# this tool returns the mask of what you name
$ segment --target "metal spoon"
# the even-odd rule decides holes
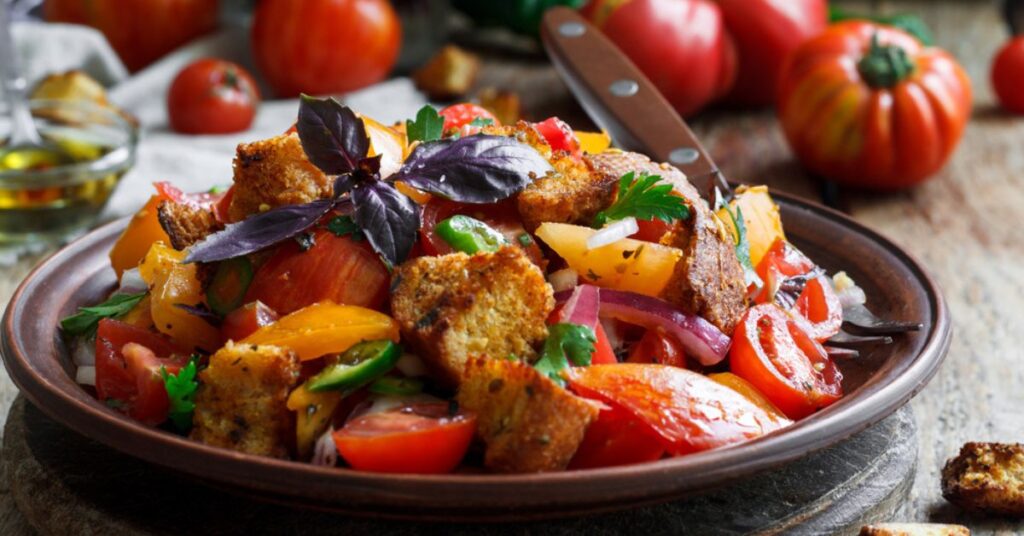
[[[22,75],[17,63],[17,57],[11,30],[10,17],[6,7],[0,4],[0,81],[12,120],[11,133],[4,146],[0,148],[0,168],[13,168],[20,169],[37,167],[41,164],[58,165],[70,160],[62,149],[43,141],[36,127],[27,98],[27,81]]]

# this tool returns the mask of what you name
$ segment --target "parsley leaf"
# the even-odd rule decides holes
[[[596,337],[594,330],[587,326],[568,323],[559,323],[549,327],[549,335],[545,342],[542,357],[533,365],[537,370],[547,376],[560,385],[564,386],[565,382],[560,376],[561,371],[570,366],[570,360],[573,365],[582,366],[589,365],[595,349]]]
[[[80,307],[77,313],[61,320],[61,327],[64,332],[70,335],[92,335],[96,330],[98,324],[101,319],[120,316],[128,312],[133,308],[146,296],[146,292],[137,294],[120,294],[112,296],[106,301],[98,305],[87,307]]]
[[[326,226],[329,231],[340,237],[350,235],[353,240],[360,241],[365,238],[360,228],[350,216],[345,215],[343,216],[338,216],[330,220]]]
[[[678,196],[672,195],[672,185],[668,183],[658,184],[662,179],[659,175],[643,175],[635,179],[635,172],[629,172],[621,177],[617,197],[614,203],[605,210],[598,213],[594,220],[594,228],[600,228],[610,221],[623,219],[631,216],[641,220],[651,220],[656,218],[668,223],[675,220],[688,218],[690,214],[684,199]]]
[[[165,367],[161,367],[161,375],[163,379],[170,403],[168,417],[178,429],[184,432],[191,428],[193,414],[195,407],[194,397],[199,384],[195,379],[197,372],[197,356],[193,355],[188,364],[181,368],[176,375],[169,374]]]
[[[417,113],[415,120],[407,120],[406,125],[406,131],[409,142],[418,141],[433,141],[442,138],[444,121],[434,108],[429,105],[425,105]]]
[[[753,267],[750,255],[750,244],[747,235],[746,225],[742,213],[742,209],[737,205],[735,214],[731,211],[727,205],[723,206],[731,219],[736,232],[736,238],[735,249],[737,257],[744,271],[745,283],[748,287],[752,284],[759,288],[764,284]]]

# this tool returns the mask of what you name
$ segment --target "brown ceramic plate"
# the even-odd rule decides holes
[[[106,255],[128,220],[117,221],[100,228],[59,251],[33,271],[14,294],[3,319],[2,347],[5,366],[25,396],[50,416],[78,432],[131,455],[263,498],[363,515],[425,519],[491,520],[566,516],[617,509],[682,497],[795,460],[814,450],[829,446],[884,418],[916,394],[935,373],[949,346],[950,320],[940,292],[923,268],[905,252],[883,237],[839,213],[792,197],[777,195],[788,236],[798,247],[829,270],[847,270],[866,291],[870,308],[883,317],[923,323],[922,331],[897,337],[894,344],[869,348],[859,360],[840,362],[847,396],[832,406],[784,430],[745,444],[699,454],[626,467],[532,475],[463,474],[432,476],[373,474],[258,457],[202,445],[167,432],[145,427],[104,406],[73,381],[73,363],[57,329],[58,321],[81,305],[98,302],[114,287],[115,277]]]

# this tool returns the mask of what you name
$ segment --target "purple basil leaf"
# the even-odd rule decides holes
[[[469,203],[491,203],[507,198],[520,191],[536,178],[544,175],[552,169],[547,160],[531,147],[508,137],[485,135],[474,135],[456,139],[449,138],[419,144],[409,156],[401,169],[392,178],[424,191],[457,201]]]
[[[352,172],[369,151],[369,142],[363,121],[357,117],[351,109],[332,98],[318,99],[303,95],[300,101],[299,112],[296,127],[303,149],[310,161],[327,174],[342,174]]]
[[[179,303],[174,306],[179,308],[205,321],[209,324],[215,327],[220,326],[223,320],[222,318],[212,311],[204,304],[201,302],[195,305],[190,305]]]
[[[224,229],[207,237],[202,241],[191,247],[185,262],[211,262],[229,259],[254,252],[295,236],[309,227],[335,206],[337,201],[333,199],[321,199],[306,204],[282,206],[250,217],[237,223],[231,224]]]
[[[336,176],[333,186],[333,192],[335,197],[339,197],[351,190],[354,184],[354,180],[352,175],[348,173]]]
[[[391,185],[383,182],[374,182],[358,186],[352,192],[352,198],[355,206],[354,219],[368,239],[372,247],[392,266],[398,265],[407,258],[417,240],[420,223],[420,210],[418,205]]]

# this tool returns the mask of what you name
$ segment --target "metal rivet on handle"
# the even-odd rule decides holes
[[[636,94],[640,88],[636,81],[628,79],[621,79],[614,82],[609,86],[609,90],[614,96],[623,97],[628,97]]]
[[[586,30],[583,24],[576,22],[566,22],[559,26],[559,33],[565,37],[573,38],[582,36]]]
[[[674,149],[670,152],[668,158],[671,163],[683,165],[695,162],[699,157],[699,153],[696,149],[688,147],[682,147]]]

